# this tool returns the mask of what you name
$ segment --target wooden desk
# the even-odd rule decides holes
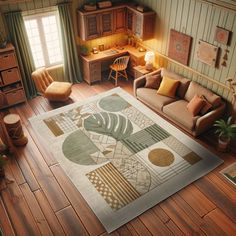
[[[146,66],[137,65],[139,66],[136,66],[132,69],[134,69],[134,79],[136,79],[146,74],[150,73],[155,70],[156,70],[155,66],[152,70],[148,70],[144,67]]]
[[[92,84],[92,83],[97,81],[101,81],[101,75],[102,71],[109,69],[109,64],[110,66],[113,62],[115,58],[128,54],[130,55],[130,60],[128,66],[128,73],[132,76],[134,77],[134,71],[133,67],[139,65],[143,65],[145,64],[144,60],[145,52],[141,52],[136,48],[129,45],[128,45],[118,48],[112,48],[108,50],[102,51],[97,54],[92,54],[92,53],[88,56],[81,56],[82,64],[82,70],[83,78],[88,84]]]

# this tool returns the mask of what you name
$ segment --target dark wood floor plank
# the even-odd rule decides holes
[[[25,200],[23,195],[20,190],[16,182],[15,181],[8,184],[7,183],[7,188],[1,191],[1,195],[6,209],[10,219],[13,223],[13,227],[17,235],[30,235],[28,236],[36,235],[40,235],[40,233],[32,214]]]
[[[161,203],[160,204],[161,207],[171,219],[185,235],[204,235],[203,233],[195,223],[190,218],[185,212],[184,210],[180,208],[174,200],[170,197],[169,198]]]
[[[220,232],[223,233],[219,227],[215,224],[214,223],[210,224],[209,224],[202,218],[183,200],[178,193],[171,197],[176,203],[197,226],[207,235],[216,235]]]
[[[148,229],[151,233],[151,234],[155,235],[164,235],[162,236],[174,235],[171,232],[166,226],[155,214],[152,210],[148,210],[150,211],[144,212],[141,216],[140,214],[139,218],[142,222]]]
[[[236,209],[235,198],[233,201],[230,197],[229,199],[226,194],[222,191],[213,183],[207,178],[202,178],[198,180],[193,183],[198,187],[200,191],[204,193],[207,197],[209,199],[219,208],[235,222],[236,220]]]
[[[130,229],[131,227],[131,230],[129,230],[129,228],[125,225],[116,230],[120,236],[136,236],[138,235],[136,231],[134,231],[134,230],[131,225]]]
[[[169,221],[165,223],[165,224],[168,228],[173,234],[173,235],[177,236],[181,236],[185,235],[183,233],[172,220],[169,220]]]
[[[23,194],[30,209],[32,214],[34,217],[40,231],[42,235],[53,235],[53,234],[42,211],[34,195],[31,191],[27,183],[20,185],[20,188]]]
[[[41,209],[54,235],[65,235],[65,234],[61,225],[58,220],[58,219],[55,214],[53,210],[47,200],[42,190],[38,190],[34,192],[34,194]]]
[[[139,235],[151,236],[151,233],[150,232],[141,221],[138,217],[129,222],[129,224],[131,224],[135,230]]]
[[[43,158],[37,147],[33,141],[30,135],[26,132],[26,134],[28,137],[28,144],[23,148],[18,148],[19,155],[23,155],[29,164],[31,168],[32,172],[33,172],[37,179],[39,184],[43,190],[54,211],[57,211],[69,205],[69,202],[64,193],[60,187]]]
[[[4,235],[13,236],[15,235],[15,233],[13,229],[12,225],[8,216],[3,202],[1,196],[0,197],[0,226],[4,234]]]
[[[53,173],[63,189],[69,200],[73,206],[76,211],[76,212],[84,224],[86,228],[90,235],[95,236],[101,234],[105,231],[104,227],[102,225],[81,195],[65,173],[59,165],[55,165],[50,167]]]
[[[190,185],[179,191],[179,195],[191,206],[191,208],[195,210],[201,217],[205,215],[209,212],[216,208],[216,206],[197,188],[193,185]]]
[[[220,210],[219,209],[215,209],[204,217],[204,218],[208,223],[209,221],[209,225],[213,223],[219,227],[223,233],[220,235],[225,235],[223,234],[230,235],[235,235],[236,231],[236,224]],[[220,234],[219,230],[218,233],[219,234]]]
[[[157,205],[152,208],[154,212],[162,221],[164,223],[168,222],[170,219],[170,218],[163,210],[159,205],[159,204]]]
[[[67,235],[74,236],[79,236],[77,235],[83,236],[88,235],[78,216],[76,214],[74,210],[71,206],[69,206],[57,212],[56,214],[63,228]]]

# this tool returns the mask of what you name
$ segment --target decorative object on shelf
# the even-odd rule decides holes
[[[170,32],[169,48],[168,52],[168,56],[173,59],[185,65],[188,65],[189,58],[191,46],[192,37],[188,35],[181,33],[175,30],[171,29]]]
[[[94,54],[98,54],[98,50],[97,47],[93,47],[92,50],[93,55]]]
[[[104,47],[105,49],[104,44],[102,44],[97,47],[99,47],[99,51],[104,51]]]
[[[196,53],[196,58],[200,61],[211,66],[216,66],[217,56],[218,58],[218,52],[219,48],[218,47],[208,43],[201,40],[199,40],[198,43],[198,47]]]
[[[231,31],[229,31],[218,26],[217,25],[215,32],[215,36],[214,40],[217,42],[222,44],[227,45],[229,44],[230,32]]]
[[[99,8],[105,8],[113,6],[112,5],[111,1],[102,1],[97,3]]]
[[[221,65],[225,67],[227,66],[228,55],[229,51],[228,49],[225,49],[225,53],[223,57],[223,61],[222,61]]]
[[[228,78],[226,78],[226,80],[229,84],[230,85],[229,87],[232,94],[232,112],[233,122],[236,123],[236,81],[234,81],[234,79],[230,77]]]
[[[85,6],[83,6],[85,11],[95,11],[97,9],[96,0],[90,0],[90,2],[86,4],[83,5]]]
[[[145,48],[141,47],[139,47],[139,52],[145,52],[147,50]]]
[[[232,124],[232,116],[230,116],[226,121],[223,119],[222,119],[215,121],[214,126],[217,127],[215,133],[219,135],[218,138],[218,150],[224,152],[225,152],[229,151],[231,139],[236,138],[236,124]]]
[[[0,48],[3,48],[1,49],[6,48],[7,44],[7,40],[4,36],[2,32],[0,30]]]
[[[84,56],[88,56],[90,53],[89,47],[86,45],[80,45],[80,54]]]
[[[7,114],[3,119],[7,132],[12,142],[15,146],[23,146],[27,144],[28,140],[28,139],[25,135],[22,128],[21,121],[19,115],[15,114]]]
[[[147,70],[151,70],[153,69],[153,65],[155,57],[155,56],[154,52],[150,51],[149,51],[147,52],[146,53],[144,59],[146,63],[145,67]]]
[[[143,12],[147,11],[148,9],[148,8],[142,5],[138,5],[136,8],[138,11]]]

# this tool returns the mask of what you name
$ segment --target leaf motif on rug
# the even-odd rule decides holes
[[[84,128],[88,131],[96,132],[97,133],[110,136],[119,141],[128,137],[132,134],[133,130],[133,126],[131,122],[125,117],[119,114],[108,113],[106,112],[100,112],[102,113],[97,113],[88,117],[88,118],[84,120]]]

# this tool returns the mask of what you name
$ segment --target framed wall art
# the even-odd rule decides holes
[[[208,43],[201,40],[199,40],[198,43],[198,47],[196,53],[196,58],[200,61],[211,66],[216,66],[216,64],[218,53],[219,48],[218,47]]]
[[[188,35],[181,33],[175,30],[171,29],[170,32],[169,48],[168,52],[168,56],[173,59],[185,65],[188,65],[190,52],[191,47],[192,37]]]
[[[226,45],[228,45],[229,41],[230,35],[231,32],[218,26],[217,25],[215,32],[215,36],[214,40],[219,43]]]

